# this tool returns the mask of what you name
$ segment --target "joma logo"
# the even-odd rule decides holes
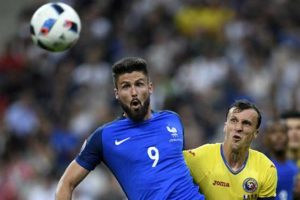
[[[214,180],[213,185],[216,186],[226,187],[230,187],[230,184],[226,182]]]

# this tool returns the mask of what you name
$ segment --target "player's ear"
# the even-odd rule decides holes
[[[227,122],[224,122],[223,131],[225,133]]]
[[[257,138],[259,131],[260,130],[256,130],[256,132],[254,134],[254,138]]]
[[[151,82],[150,81],[148,85],[149,91],[149,93],[152,94],[153,92],[153,83]]]
[[[114,87],[115,99],[119,99],[118,90],[115,88]]]

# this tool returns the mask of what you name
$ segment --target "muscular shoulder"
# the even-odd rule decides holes
[[[121,130],[127,129],[132,125],[132,121],[131,121],[124,117],[119,117],[112,121],[106,123],[101,126],[100,126],[96,129],[95,133],[98,132],[103,136],[101,137],[109,137],[113,135],[113,133],[119,132]]]
[[[162,110],[160,111],[154,112],[154,115],[160,116],[171,117],[179,118],[180,120],[180,116],[178,115],[179,114],[173,111],[167,110]]]
[[[256,150],[250,149],[249,152],[249,157],[252,163],[253,162],[254,162],[258,164],[259,162],[259,166],[269,166],[273,165],[274,166],[273,162],[264,154],[263,153]]]
[[[162,123],[163,122],[168,124],[172,124],[177,123],[182,124],[182,121],[179,115],[175,112],[167,110],[163,110],[161,111],[154,112],[153,111],[152,116],[151,122],[155,121],[157,122],[158,120],[158,123]]]
[[[249,154],[249,167],[253,169],[256,169],[256,171],[260,172],[263,177],[273,176],[273,175],[277,174],[277,171],[275,166],[273,162],[264,154],[258,151],[250,149]]]
[[[189,153],[187,152],[192,152],[196,154],[198,154],[205,153],[209,151],[209,152],[214,151],[219,151],[220,149],[220,144],[218,143],[214,143],[216,144],[205,144],[196,148],[184,151],[185,154]]]
[[[186,150],[183,152],[184,154],[185,159],[189,162],[192,162],[192,160],[196,160],[200,159],[202,160],[208,158],[214,157],[220,154],[220,144],[218,143],[214,144],[206,144],[198,147],[194,149]]]
[[[184,151],[184,155],[185,161],[190,170],[191,174],[196,182],[197,183],[199,184],[207,175],[207,173],[210,173],[211,169],[213,169],[220,160],[221,155],[220,154],[220,144],[206,144],[204,145],[194,149]]]

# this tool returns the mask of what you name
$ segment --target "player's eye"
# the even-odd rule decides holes
[[[123,89],[127,89],[130,88],[130,85],[128,84],[125,84],[121,85],[122,90]]]
[[[138,82],[137,81],[136,86],[141,87],[145,85],[143,82]]]
[[[236,123],[238,120],[235,118],[231,118],[230,121],[234,123]]]
[[[249,121],[243,121],[243,124],[249,126],[251,126],[253,124]]]

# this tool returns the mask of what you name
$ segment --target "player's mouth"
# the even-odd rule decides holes
[[[241,136],[237,135],[234,135],[233,138],[234,141],[237,142],[241,140],[242,139]]]
[[[141,102],[137,99],[133,99],[130,104],[131,108],[135,110],[139,109],[141,106]]]

